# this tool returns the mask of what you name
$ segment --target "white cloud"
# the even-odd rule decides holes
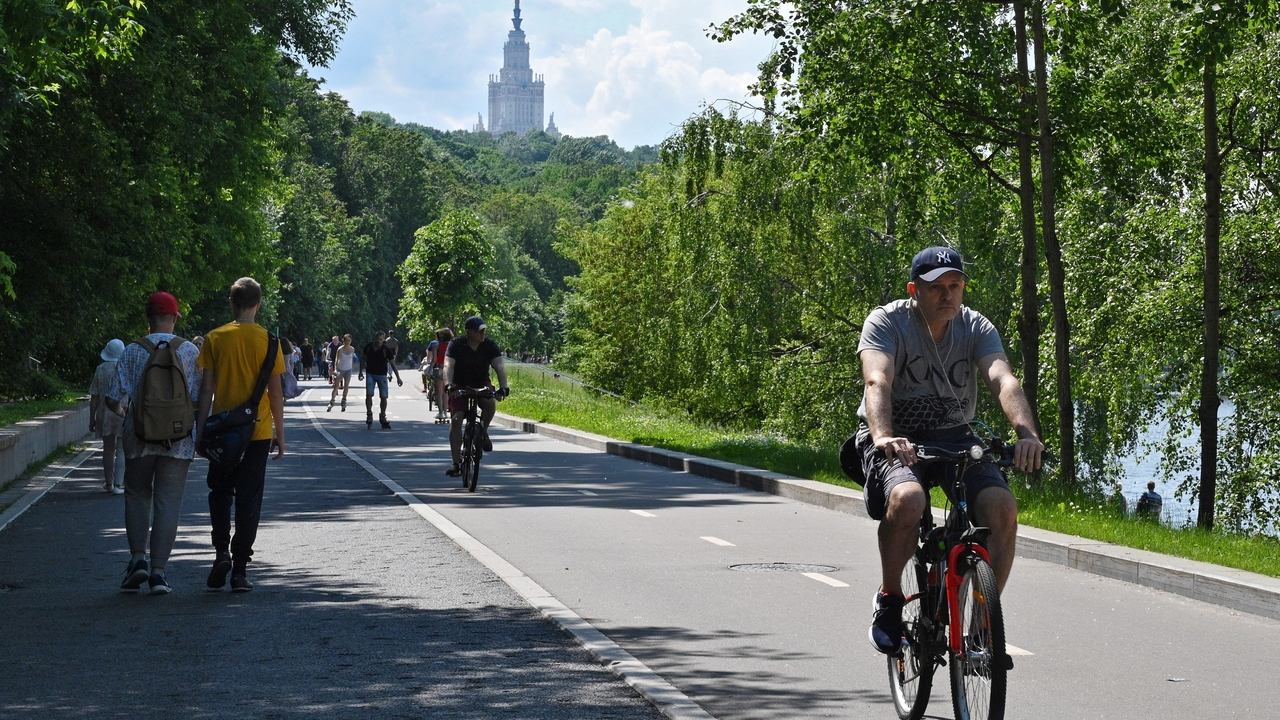
[[[708,25],[724,20],[745,7],[745,0],[629,0],[524,0],[521,8],[535,72],[546,76],[546,108],[562,131],[574,135],[608,134],[624,146],[658,143],[704,103],[723,98],[746,100],[746,87],[755,80],[755,67],[771,48],[767,39],[749,37],[718,45],[704,35]],[[477,111],[487,113],[487,80],[502,67],[502,45],[510,28],[511,0],[448,1],[354,0],[357,15],[331,68],[314,70],[357,109],[385,111],[402,121],[412,121],[447,129],[471,127]]]

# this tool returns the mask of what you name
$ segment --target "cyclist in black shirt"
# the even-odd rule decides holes
[[[465,321],[466,333],[450,341],[445,357],[443,373],[449,400],[449,409],[451,417],[450,440],[453,464],[445,473],[450,476],[460,476],[462,426],[466,411],[466,398],[455,394],[455,388],[492,388],[489,372],[491,366],[497,373],[500,386],[496,398],[501,399],[509,395],[509,387],[501,350],[494,341],[486,337],[486,325],[480,316],[472,316]],[[484,451],[492,451],[492,446],[487,430],[496,410],[495,399],[480,399],[481,418],[484,430],[481,440]]]
[[[364,380],[367,373],[366,391],[367,427],[371,429],[373,420],[372,413],[372,404],[375,386],[378,388],[380,396],[380,424],[383,429],[389,429],[390,425],[386,418],[386,411],[389,392],[388,367],[395,375],[398,387],[403,385],[394,361],[395,357],[393,350],[385,344],[385,333],[379,331],[375,336],[374,341],[366,345],[362,351],[359,379]]]

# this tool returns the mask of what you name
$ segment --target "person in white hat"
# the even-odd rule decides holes
[[[116,413],[107,410],[103,398],[115,373],[117,363],[125,351],[125,344],[119,339],[112,339],[99,354],[103,361],[97,368],[89,390],[91,396],[90,407],[90,432],[103,441],[104,490],[117,495],[124,494],[124,455],[120,442],[124,419]]]

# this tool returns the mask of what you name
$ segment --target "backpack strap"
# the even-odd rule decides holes
[[[150,354],[154,354],[158,347],[158,345],[153,342],[147,337],[143,336],[136,341],[134,341]]]
[[[268,349],[252,396],[249,401],[250,407],[257,408],[265,390],[275,363],[278,350],[278,339],[268,331]]]

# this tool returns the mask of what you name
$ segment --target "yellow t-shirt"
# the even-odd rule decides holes
[[[208,333],[197,361],[198,367],[214,371],[216,381],[211,414],[217,414],[232,409],[245,402],[251,397],[264,361],[268,346],[268,334],[266,329],[257,324],[231,322]],[[253,437],[253,441],[270,439],[274,434],[268,393],[264,392],[260,402]],[[285,370],[283,353],[278,349],[272,375],[281,375]]]

